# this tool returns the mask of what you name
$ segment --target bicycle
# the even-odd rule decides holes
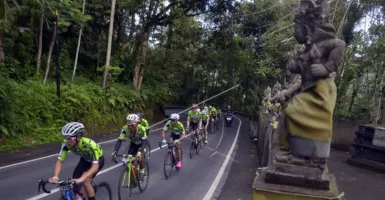
[[[213,119],[215,118],[213,116],[215,115],[211,115],[210,118],[210,122],[209,120],[211,132],[214,133],[217,129],[217,119]]]
[[[193,131],[193,138],[191,143],[190,152],[190,158],[192,158],[195,150],[196,154],[199,154],[199,152],[202,148],[203,150],[203,142],[202,131],[204,131],[205,130],[201,128],[197,130],[194,130]]]
[[[178,161],[178,155],[176,149],[176,144],[172,143],[167,143],[168,147],[168,151],[165,157],[164,164],[164,174],[166,179],[167,179],[171,176],[173,167],[175,167],[176,171],[179,172],[180,170],[180,168],[176,167],[176,165]],[[166,167],[167,165],[171,165],[171,168],[167,174]],[[179,160],[182,160],[183,156],[182,147],[181,150],[181,159]],[[160,149],[162,149],[162,144],[160,141],[159,144]],[[167,164],[167,162],[168,160],[170,164]]]
[[[49,183],[52,184],[57,184],[60,189],[61,193],[60,200],[75,200],[75,194],[79,195],[79,197],[81,196],[80,189],[81,184],[79,184],[69,181],[72,179],[68,179],[68,181],[58,181],[58,183]],[[99,191],[104,187],[107,191],[109,200],[112,200],[112,193],[110,185],[106,182],[101,182],[97,184],[92,180],[91,183],[93,187],[95,192],[95,196],[99,196],[100,192]],[[41,188],[45,193],[50,193],[52,192],[46,189],[46,184],[50,182],[47,180],[39,180],[38,191],[39,194]],[[98,199],[102,199],[100,198],[95,198]]]
[[[124,188],[128,188],[129,192],[128,199],[130,199],[132,193],[132,189],[137,187],[138,186],[140,192],[143,193],[146,189],[148,185],[149,177],[149,166],[145,156],[142,157],[143,160],[144,158],[146,163],[145,170],[145,175],[142,180],[139,177],[140,165],[138,164],[139,160],[131,155],[127,155],[123,154],[124,155],[117,155],[113,159],[114,162],[117,163],[116,158],[119,157],[123,157],[122,160],[123,166],[124,168],[121,175],[119,179],[118,194],[118,196],[119,200],[123,199],[122,195],[123,193],[122,189]],[[127,186],[124,185],[126,180],[126,176],[127,178]],[[146,181],[143,180],[147,177]],[[145,181],[145,185],[141,185],[144,183]],[[144,155],[146,155],[145,152]]]

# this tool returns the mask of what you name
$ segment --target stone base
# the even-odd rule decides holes
[[[323,170],[316,168],[300,166],[275,162],[266,170],[266,177],[265,182],[267,183],[274,184],[287,185],[305,188],[309,189],[322,190],[330,190],[330,175],[328,171],[327,167]]]
[[[256,200],[317,200],[327,200],[325,199],[342,200],[343,194],[338,193],[338,189],[336,184],[334,175],[327,173],[329,180],[329,190],[317,190],[293,186],[267,183],[265,181],[267,173],[267,169],[258,174],[254,180],[253,187],[253,199]]]
[[[355,166],[360,167],[374,171],[382,173],[385,173],[385,164],[371,160],[359,157],[352,157],[354,158],[349,158],[347,161],[347,163]]]

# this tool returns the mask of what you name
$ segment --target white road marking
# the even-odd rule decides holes
[[[58,188],[51,190],[51,193],[43,193],[33,197],[26,199],[27,200],[37,200],[42,198],[53,194],[59,191],[59,188]],[[122,163],[121,163],[114,165],[110,167],[100,171],[96,176],[98,176],[105,173],[110,171],[118,167],[121,167],[122,165]],[[156,147],[158,148],[152,150],[151,153],[155,152],[156,151],[160,150],[160,147]],[[166,144],[167,145],[162,145],[162,148],[166,147],[168,145]],[[186,134],[186,137],[190,135],[189,133],[187,136]]]
[[[216,153],[218,152],[216,151],[220,145],[223,137],[224,129],[224,123],[222,123],[222,130],[220,139],[215,149],[215,152],[208,157],[210,158]]]
[[[230,159],[231,155],[233,151],[239,135],[240,129],[242,122],[239,117],[233,116],[239,120],[239,124],[236,136],[235,137],[234,141],[227,155],[225,160],[222,165],[214,181],[206,194],[203,199],[204,200],[210,200],[216,189],[219,184],[219,182],[222,177]]]
[[[0,167],[0,170],[11,167],[20,165],[36,161],[52,157],[59,155],[57,154],[58,153],[46,156],[33,159],[25,161],[12,164]],[[111,139],[113,140],[110,140],[98,143],[99,144],[103,144],[112,142],[117,140],[115,139]],[[159,128],[157,129],[149,131],[152,132],[160,130],[164,128]]]

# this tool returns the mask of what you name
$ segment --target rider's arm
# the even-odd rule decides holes
[[[54,174],[53,178],[54,176],[58,181],[59,179],[59,175],[61,171],[62,167],[62,162],[64,162],[58,159],[56,162],[54,170]]]
[[[165,140],[166,134],[166,132],[169,128],[169,123],[167,123],[164,127],[162,133],[162,139]]]
[[[83,174],[79,179],[83,179],[84,180],[91,177],[96,173],[99,168],[99,160],[102,156],[102,151],[99,146],[99,145],[94,142],[96,141],[91,140],[90,139],[88,144],[91,149],[90,153],[92,154],[93,159],[91,168],[85,172]]]
[[[179,128],[182,133],[182,137],[178,140],[182,140],[186,137],[186,133],[184,127],[182,123],[180,123],[180,127]]]
[[[61,171],[62,167],[62,162],[66,159],[68,151],[69,151],[68,147],[67,147],[65,142],[63,142],[62,145],[61,149],[58,156],[58,159],[55,164],[54,173],[54,178],[55,176],[57,180],[59,179],[59,175]]]
[[[148,129],[149,129],[149,124],[147,120],[146,119],[142,119],[142,123],[143,122],[145,128]]]
[[[190,118],[191,113],[191,109],[188,113],[188,115],[186,125],[187,130],[188,129],[190,125],[190,121],[191,117]]]
[[[114,152],[118,152],[120,148],[122,142],[126,136],[126,132],[124,127],[121,131],[120,135],[116,142],[114,150]]]

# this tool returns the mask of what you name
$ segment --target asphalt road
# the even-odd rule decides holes
[[[216,132],[209,135],[209,144],[197,155],[190,159],[189,155],[190,141],[187,139],[182,142],[183,152],[183,165],[181,171],[177,172],[174,171],[170,178],[166,181],[163,171],[163,163],[167,148],[159,149],[158,144],[161,138],[161,130],[156,129],[149,134],[149,139],[152,149],[151,157],[149,161],[150,171],[149,185],[147,189],[144,193],[140,193],[138,189],[134,189],[131,199],[162,199],[167,198],[168,200],[199,199],[203,199],[208,200],[214,192],[226,166],[230,158],[230,154],[234,148],[239,130],[241,125],[241,118],[235,118],[231,128],[224,128],[222,122],[220,129]],[[0,197],[5,200],[40,199],[58,199],[59,195],[57,191],[50,194],[46,194],[42,192],[37,194],[38,179],[46,179],[52,175],[56,156],[52,156],[37,160],[13,165],[8,167],[0,166]],[[115,144],[115,140],[111,141],[105,141],[101,144],[106,159],[105,164],[103,169],[94,180],[97,182],[104,181],[108,182],[112,188],[114,199],[118,199],[117,195],[118,187],[118,180],[122,170],[122,164],[118,164],[112,163],[109,156],[113,149]],[[60,175],[61,179],[65,179],[71,176],[74,169],[80,157],[70,153],[64,164]],[[125,148],[126,143],[123,143],[121,150]],[[50,188],[54,189],[53,184]]]

